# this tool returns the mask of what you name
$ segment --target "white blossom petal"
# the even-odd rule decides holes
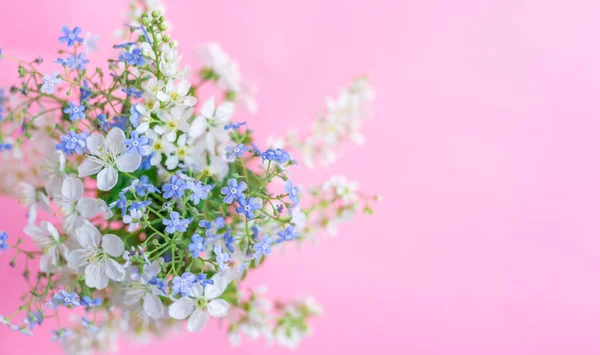
[[[202,297],[204,289],[201,284],[200,282],[196,282],[193,286],[189,288],[189,292],[191,296],[195,298],[199,298]]]
[[[215,104],[215,100],[214,96],[212,96],[204,103],[201,109],[201,115],[205,117],[206,118],[212,118],[215,112],[216,107]]]
[[[49,198],[42,192],[38,192],[38,200],[40,205],[43,210],[49,213],[51,213],[51,203]]]
[[[116,162],[117,168],[121,171],[130,173],[137,170],[141,164],[141,157],[137,152],[133,152],[130,154],[124,154],[119,157]]]
[[[229,282],[225,276],[222,276],[217,273],[212,278],[214,284],[212,285],[208,284],[205,286],[204,295],[207,299],[211,300],[216,298],[223,294]]]
[[[86,146],[92,154],[96,154],[99,150],[105,146],[105,138],[100,134],[95,133],[86,138]]]
[[[82,247],[86,249],[98,249],[99,243],[100,245],[101,235],[97,228],[89,224],[82,224],[75,232],[77,240]]]
[[[124,244],[122,240],[117,236],[113,234],[107,234],[102,237],[102,247],[105,252],[110,255],[114,257],[119,257],[123,254],[124,250]]]
[[[60,235],[60,234],[57,228],[51,223],[46,221],[42,221],[40,224],[41,228],[42,228],[48,231],[49,236],[50,236],[57,242],[59,241]]]
[[[165,162],[165,166],[166,166],[168,170],[173,170],[177,167],[179,162],[179,158],[175,155],[170,155]]]
[[[195,309],[190,318],[188,321],[188,331],[193,332],[198,332],[202,330],[205,326],[207,323],[209,319],[209,317],[208,313],[199,309]]]
[[[195,301],[188,297],[182,297],[169,306],[169,317],[176,319],[184,319],[188,317],[194,310],[195,306]]]
[[[55,253],[53,254],[45,254],[40,257],[40,271],[45,272],[49,272],[56,264],[58,262],[58,258],[57,258]]]
[[[81,198],[77,203],[77,210],[82,217],[86,218],[90,218],[96,215],[100,212],[99,206],[96,199],[90,198]]]
[[[159,297],[159,296],[149,293],[144,296],[143,303],[143,308],[150,318],[157,319],[161,318],[165,312],[164,306]]]
[[[234,113],[235,105],[231,102],[224,102],[217,107],[214,118],[218,121],[222,123],[229,122],[230,118],[232,117]]]
[[[117,154],[124,152],[126,148],[123,142],[125,135],[123,131],[117,127],[113,127],[108,133],[106,137],[106,144],[108,149]]]
[[[106,275],[111,279],[115,281],[121,281],[124,279],[125,275],[125,271],[122,265],[121,265],[113,259],[108,258],[105,260],[106,266]]]
[[[106,273],[106,264],[101,261],[97,261],[89,264],[85,269],[85,281],[87,286],[96,288],[101,289],[105,288],[108,284],[109,279]]]
[[[81,177],[89,176],[93,175],[97,173],[102,169],[102,165],[99,164],[99,163],[88,158],[86,158],[80,166],[79,164],[78,171],[78,176]]]
[[[138,127],[136,129],[137,132],[141,134],[145,133],[149,128],[149,122],[145,121],[141,123],[140,123]]]
[[[165,136],[167,141],[170,142],[174,142],[176,140],[177,136],[177,132],[175,131],[168,131],[166,135]]]
[[[72,177],[68,177],[64,179],[63,184],[61,189],[61,193],[67,200],[72,201],[76,201],[82,197],[84,189],[83,183],[79,179]]]
[[[83,249],[78,249],[69,253],[68,258],[68,265],[71,269],[76,270],[86,265],[87,265],[87,251]]]
[[[48,232],[44,229],[35,225],[27,225],[24,229],[24,233],[32,238],[41,248],[45,248],[52,244],[52,242],[48,235]]]
[[[207,129],[208,125],[207,124],[207,119],[202,116],[198,116],[192,123],[189,129],[189,134],[190,138],[196,138],[203,134]]]
[[[99,190],[104,191],[108,191],[112,189],[116,184],[118,180],[118,172],[111,166],[101,170],[97,177],[97,186]]]
[[[227,302],[221,299],[215,299],[211,301],[210,301],[207,306],[207,310],[210,315],[210,316],[218,318],[223,317],[227,315],[229,306]]]

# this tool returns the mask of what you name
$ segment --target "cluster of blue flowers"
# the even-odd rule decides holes
[[[189,272],[184,272],[181,276],[177,276],[173,279],[172,294],[174,295],[189,296],[189,291],[191,287],[198,283],[202,286],[210,285],[214,284],[214,280],[207,279],[207,275],[202,273],[197,275],[195,275]]]
[[[71,54],[67,59],[59,58],[56,61],[56,63],[61,65],[64,67],[66,67],[71,70],[84,70],[87,63],[88,65],[89,61],[89,60],[85,58],[85,54],[83,53],[77,54],[79,55]]]
[[[277,148],[279,149],[269,149],[261,154],[261,157],[263,160],[274,161],[280,164],[284,164],[291,160],[291,155],[287,152],[285,150],[281,149]]]
[[[56,145],[56,149],[63,152],[68,156],[75,154],[84,154],[86,147],[86,140],[89,135],[88,132],[77,133],[72,131],[68,131],[65,135],[61,136],[60,141],[61,142]]]
[[[65,290],[62,290],[53,296],[51,300],[46,306],[51,309],[56,309],[60,306],[71,307],[77,307],[81,305],[79,296],[77,293],[73,292],[70,293]]]
[[[6,232],[2,231],[0,231],[0,253],[1,253],[9,248],[8,241],[8,235]]]

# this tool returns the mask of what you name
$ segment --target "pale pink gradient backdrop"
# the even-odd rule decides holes
[[[385,195],[374,218],[359,218],[338,237],[273,257],[248,284],[267,283],[274,296],[291,297],[300,292],[313,293],[326,308],[326,314],[314,323],[316,332],[296,354],[532,354],[600,354],[600,288],[597,275],[600,268],[600,104],[600,3],[596,1],[466,1],[320,1],[168,1],[168,17],[175,25],[173,35],[181,40],[186,63],[193,63],[194,44],[216,39],[239,61],[244,75],[260,85],[260,114],[248,120],[261,139],[307,125],[327,94],[332,94],[355,74],[370,73],[378,93],[375,119],[365,124],[366,146],[346,146],[345,157],[327,171],[309,172],[298,168],[294,180],[307,184],[319,182],[335,171],[361,181],[363,191]],[[8,53],[31,56],[40,53],[53,61],[60,24],[78,25],[101,35],[101,45],[108,46],[125,0],[83,1],[2,1],[0,20],[0,45]],[[209,351],[221,354],[288,354],[283,348],[265,348],[262,342],[231,349],[216,322],[200,335],[185,334],[144,347],[122,342],[123,354],[195,353]],[[49,334],[30,339],[0,328],[0,354],[60,353],[57,344],[48,345]],[[2,279],[0,313],[7,314],[16,306],[24,284],[6,260],[0,263]],[[1,199],[0,227],[16,237],[26,221],[15,200]],[[13,77],[14,65],[1,62],[0,72],[4,85]],[[104,58],[112,52],[107,48],[95,57]]]

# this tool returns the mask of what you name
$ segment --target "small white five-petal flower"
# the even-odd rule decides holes
[[[229,306],[227,302],[218,297],[222,295],[228,284],[226,277],[217,274],[212,278],[214,285],[207,284],[205,288],[198,282],[189,289],[190,296],[182,297],[174,302],[169,308],[169,314],[171,318],[183,320],[189,317],[187,329],[191,332],[197,332],[203,329],[210,317],[220,318],[227,316]]]
[[[78,169],[79,177],[83,177],[98,174],[97,179],[97,186],[99,190],[108,191],[112,189],[116,184],[118,180],[118,171],[130,173],[135,171],[141,165],[141,156],[136,152],[125,153],[126,147],[123,141],[125,137],[124,131],[116,127],[111,129],[105,138],[102,134],[93,134],[86,139],[86,145],[89,150],[87,157]]]
[[[214,97],[210,97],[203,105],[201,109],[201,115],[194,119],[189,130],[189,137],[193,139],[205,134],[204,140],[206,141],[207,148],[210,153],[214,155],[216,146],[219,143],[230,138],[224,128],[229,122],[234,113],[235,105],[230,102],[224,102],[217,106],[216,106]]]
[[[42,221],[39,227],[35,225],[29,225],[24,229],[24,233],[31,237],[38,245],[41,249],[43,253],[40,259],[40,270],[43,272],[53,272],[59,261],[61,254],[64,259],[68,258],[69,251],[68,247],[61,242],[59,232],[55,226],[51,223],[46,221]]]
[[[122,265],[112,258],[120,258],[124,251],[124,246],[123,242],[118,236],[111,234],[101,236],[100,232],[93,226],[88,224],[84,224],[76,230],[76,237],[81,247],[72,251],[69,255],[68,260],[68,266],[77,271],[84,269],[86,285],[100,289],[105,288],[108,284],[109,279],[116,281],[122,281],[125,276],[125,271]]]
[[[66,177],[63,181],[60,194],[54,197],[56,202],[61,208],[64,219],[63,227],[68,233],[72,232],[77,228],[85,223],[86,219],[94,216],[103,211],[101,207],[105,204],[103,200],[83,197],[84,187],[82,181],[74,177]]]

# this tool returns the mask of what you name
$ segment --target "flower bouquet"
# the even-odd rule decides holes
[[[40,248],[29,251],[21,236],[14,237],[0,231],[0,252],[12,252],[11,266],[24,266],[23,274],[31,287],[22,298],[23,303],[14,314],[0,316],[0,321],[14,330],[28,335],[47,318],[56,318],[59,327],[51,332],[68,353],[80,354],[111,349],[119,333],[129,332],[137,336],[162,335],[184,323],[189,332],[200,332],[212,318],[224,319],[231,342],[238,345],[242,334],[293,348],[310,332],[309,320],[322,310],[312,297],[303,297],[287,302],[267,299],[264,288],[248,289],[244,287],[245,276],[262,265],[276,247],[308,241],[323,232],[334,233],[337,225],[358,212],[372,213],[369,203],[377,197],[358,193],[356,184],[338,176],[314,188],[301,188],[289,178],[289,170],[302,162],[308,166],[332,163],[338,142],[348,139],[362,141],[359,128],[373,94],[366,77],[358,78],[327,103],[326,111],[318,115],[312,131],[304,136],[292,135],[260,144],[254,141],[250,123],[234,121],[235,109],[240,106],[253,113],[257,109],[253,86],[242,80],[236,63],[214,42],[200,48],[201,68],[198,72],[182,66],[178,42],[169,35],[169,25],[159,3],[132,1],[126,24],[114,46],[116,59],[111,59],[105,68],[90,68],[88,57],[97,47],[97,37],[65,25],[57,35],[61,47],[52,72],[41,72],[42,59],[23,61],[0,49],[0,66],[10,60],[16,62],[21,83],[0,94],[0,190],[6,194],[17,194],[28,210],[29,222],[22,233]],[[200,90],[209,85],[217,95],[200,100]],[[55,214],[40,222],[38,209]],[[64,319],[65,309],[72,309],[70,323]]]

